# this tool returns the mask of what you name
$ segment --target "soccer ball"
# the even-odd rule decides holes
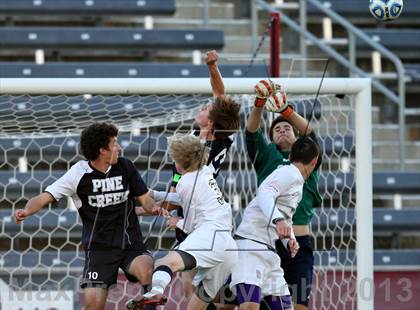
[[[371,13],[377,20],[384,21],[390,21],[398,18],[403,10],[403,0],[369,0],[369,8]]]

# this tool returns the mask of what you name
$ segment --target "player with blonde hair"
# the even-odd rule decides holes
[[[179,197],[173,201],[182,206],[184,212],[183,231],[188,234],[187,238],[173,251],[155,262],[155,267],[152,278],[152,288],[150,292],[144,295],[140,301],[129,301],[128,308],[139,310],[145,305],[166,303],[166,298],[163,294],[165,289],[170,283],[174,273],[179,271],[194,270],[198,271],[196,277],[200,282],[188,305],[189,310],[205,309],[226,281],[237,259],[236,244],[231,235],[233,227],[231,206],[226,202],[213,176],[213,170],[205,165],[208,157],[208,150],[198,137],[191,135],[182,135],[178,134],[169,139],[169,153],[175,162],[176,169],[182,176],[176,186],[176,192],[171,195]]]

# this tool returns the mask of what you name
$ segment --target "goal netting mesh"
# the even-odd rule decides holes
[[[0,265],[1,309],[28,309],[28,303],[41,307],[45,305],[59,309],[77,309],[84,308],[79,283],[85,255],[80,245],[81,221],[71,201],[66,199],[45,208],[19,226],[13,222],[13,210],[23,207],[30,198],[40,193],[80,159],[79,136],[81,130],[94,122],[112,122],[122,129],[118,140],[122,147],[122,155],[133,161],[149,188],[166,190],[171,178],[171,161],[167,154],[167,138],[176,132],[190,132],[194,127],[194,117],[201,107],[213,99],[207,95],[197,94],[171,95],[58,95],[4,95],[0,96],[0,206],[1,218]],[[354,139],[355,135],[354,114],[354,95],[320,95],[311,124],[317,134],[324,153],[319,182],[323,203],[317,211],[312,224],[312,231],[315,241],[315,272],[311,301],[316,309],[355,309],[355,281],[356,277],[354,220]],[[246,151],[243,130],[245,120],[253,104],[253,94],[231,94],[241,105],[242,131],[235,134],[234,142],[222,168],[218,182],[227,200],[231,203],[238,224],[241,213],[256,192],[255,174]],[[142,233],[150,250],[169,249],[174,245],[174,233],[167,230],[164,219],[152,217],[140,217]],[[110,290],[106,309],[122,309],[129,298],[139,296],[140,286],[126,282],[124,275],[120,274],[117,285]],[[168,290],[169,301],[166,309],[186,309],[186,304],[178,275]],[[289,95],[289,100],[298,112],[306,117],[312,112],[315,94]],[[266,133],[275,115],[265,112],[262,125]]]

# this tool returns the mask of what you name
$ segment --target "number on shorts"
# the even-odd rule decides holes
[[[91,279],[96,280],[98,277],[98,273],[96,272],[88,272],[88,278]]]

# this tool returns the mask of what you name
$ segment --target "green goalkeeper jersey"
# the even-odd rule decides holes
[[[288,160],[289,152],[281,152],[274,143],[267,143],[261,128],[260,128],[254,133],[246,132],[246,140],[247,150],[256,171],[258,186],[264,181],[266,177],[272,173],[277,167],[284,165],[289,165],[290,161]],[[306,225],[310,223],[314,214],[316,207],[320,206],[322,199],[318,190],[318,170],[314,170],[304,184],[302,199],[293,217],[293,223],[296,225]],[[313,137],[315,142],[317,137]]]

